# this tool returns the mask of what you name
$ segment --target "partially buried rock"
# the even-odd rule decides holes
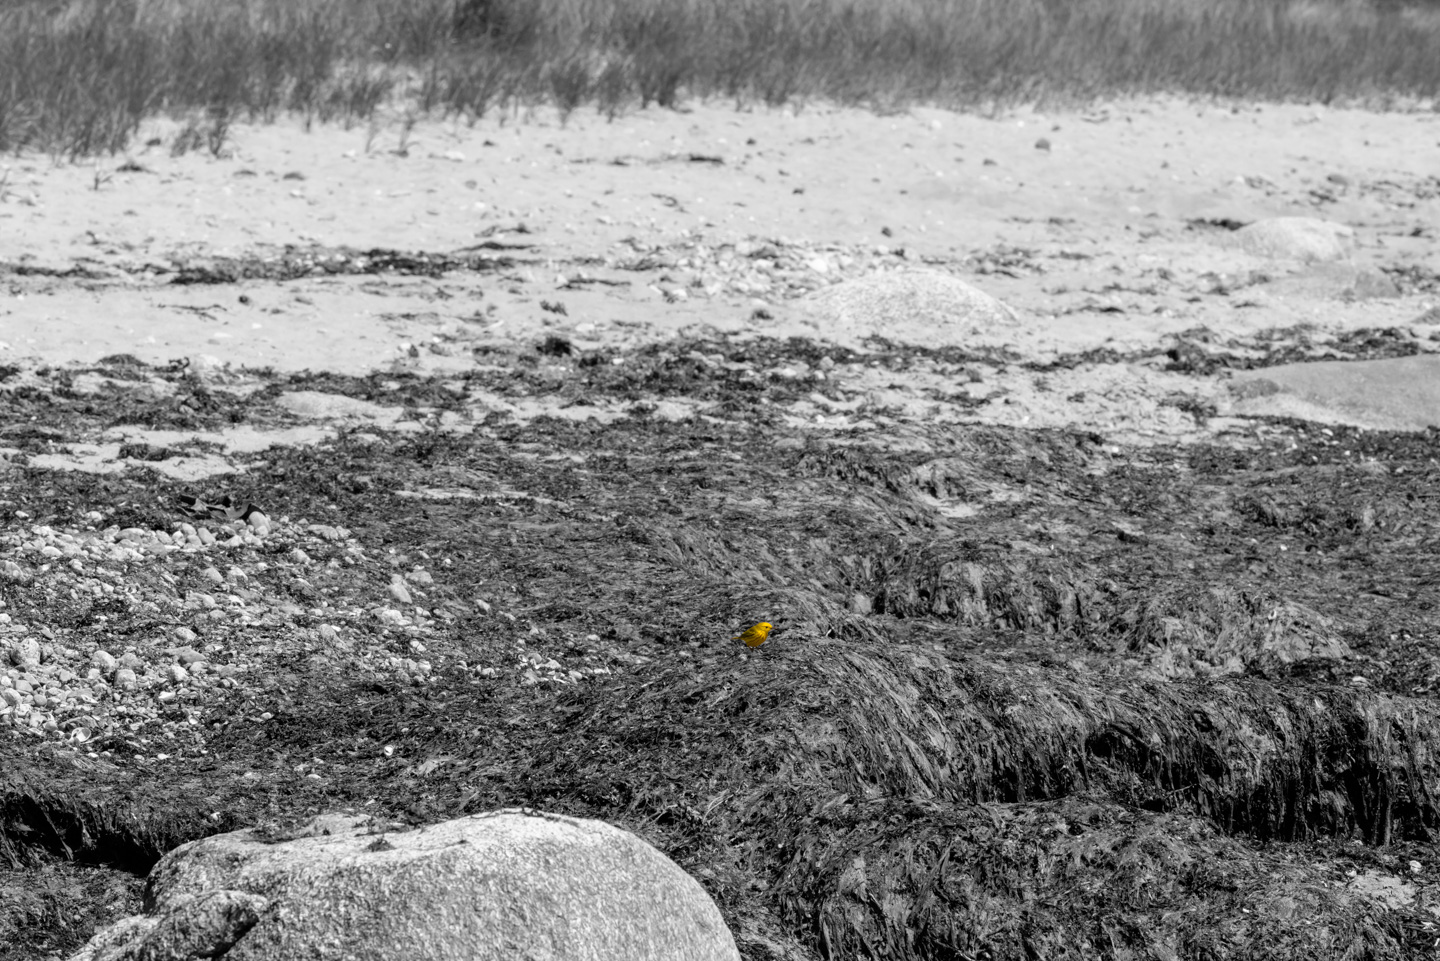
[[[358,818],[322,815],[291,840],[273,844],[249,829],[184,844],[163,857],[150,876],[145,911],[98,933],[71,961],[143,958],[153,961],[189,961],[222,956],[231,961],[332,957],[356,961],[500,961],[541,957],[554,961],[738,961],[739,954],[715,904],[700,884],[644,840],[603,822],[507,809],[398,833],[377,833]]]
[[[1373,268],[1333,262],[1312,265],[1290,276],[1281,278],[1267,285],[1267,290],[1281,296],[1353,301],[1390,298],[1398,296],[1400,291],[1385,273]]]
[[[1019,321],[1014,311],[1004,303],[963,280],[932,270],[904,270],[847,281],[810,293],[799,302],[800,311],[810,317],[821,337],[843,343],[877,336],[891,341],[938,346],[964,344],[978,334],[1015,326]]]
[[[1257,221],[1228,235],[1227,243],[1255,255],[1275,259],[1290,259],[1307,263],[1340,260],[1347,258],[1354,245],[1354,230],[1346,225],[1313,218],[1295,217],[1282,217]]]

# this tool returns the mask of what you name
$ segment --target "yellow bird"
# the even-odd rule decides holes
[[[742,640],[749,648],[757,648],[765,642],[774,625],[768,622],[759,622],[746,630],[741,634],[732,639]]]

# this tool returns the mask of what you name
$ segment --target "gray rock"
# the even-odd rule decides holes
[[[932,270],[904,270],[842,282],[809,294],[796,304],[799,310],[813,319],[820,337],[843,342],[848,339],[877,336],[895,341],[934,346],[965,342],[976,333],[1015,326],[1019,319],[1009,306],[963,280]]]
[[[1346,259],[1354,245],[1354,230],[1345,225],[1313,218],[1295,217],[1282,217],[1260,220],[1228,235],[1227,243],[1254,255],[1275,259],[1292,259],[1308,263]]]
[[[23,671],[30,671],[40,666],[42,655],[40,645],[34,638],[26,637],[19,641],[11,648],[10,657],[11,662]]]
[[[247,830],[187,843],[167,854],[150,875],[146,912],[99,932],[71,961],[190,961],[220,956],[232,961],[325,957],[355,961],[509,961],[523,957],[568,961],[738,961],[740,954],[714,903],[698,882],[640,838],[603,822],[507,809],[398,833],[374,833],[358,818],[321,816],[295,839],[273,844]]]
[[[1297,363],[1237,373],[1229,384],[1229,393],[1235,400],[1229,413],[1245,416],[1283,416],[1329,423],[1349,424],[1372,429],[1417,431],[1440,426],[1440,355],[1424,354],[1417,356],[1366,361],[1324,361]]]
[[[216,356],[203,353],[197,353],[189,357],[187,371],[202,380],[212,380],[224,371],[225,363]]]
[[[90,663],[103,675],[107,676],[114,672],[118,666],[118,661],[114,656],[103,650],[97,650],[91,656]]]
[[[1301,272],[1275,281],[1267,286],[1270,291],[1280,296],[1308,296],[1317,298],[1350,301],[1394,298],[1401,293],[1393,281],[1380,270],[1341,263],[1322,263],[1305,269]]]
[[[120,668],[115,671],[113,679],[113,686],[118,690],[126,691],[136,689],[138,682],[136,671],[126,668]]]
[[[399,411],[366,401],[341,395],[314,391],[295,391],[281,394],[274,402],[279,406],[302,417],[319,419],[349,418],[390,422],[395,419]]]

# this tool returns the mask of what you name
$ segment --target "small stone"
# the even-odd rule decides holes
[[[433,584],[433,577],[429,572],[422,570],[416,570],[407,575],[407,580],[420,584],[428,586]]]
[[[307,565],[311,563],[311,558],[304,550],[297,547],[290,552],[289,556],[292,561],[298,564]]]
[[[339,636],[339,629],[333,625],[327,624],[322,624],[318,629],[319,635],[323,641],[330,642],[337,640]]]
[[[212,567],[207,567],[201,572],[201,576],[217,584],[224,583],[224,578],[216,568]]]
[[[1040,137],[1035,144],[1035,149],[1048,152],[1051,150],[1051,143],[1048,138]]]
[[[189,673],[186,668],[179,664],[171,664],[166,671],[167,680],[172,683],[177,684],[181,684],[190,677]]]
[[[113,684],[116,689],[126,691],[135,689],[137,685],[137,678],[136,674],[133,670],[125,668],[120,668],[115,673],[113,680]]]
[[[399,603],[408,605],[413,603],[412,599],[405,582],[404,578],[398,574],[393,574],[391,580],[389,587],[389,594]]]
[[[214,355],[203,353],[197,353],[188,358],[187,372],[202,380],[212,379],[224,370],[224,364],[222,360]]]
[[[172,649],[171,654],[175,657],[176,663],[188,667],[195,663],[204,661],[204,655],[192,648],[186,647],[187,648]]]
[[[4,703],[12,708],[21,704],[24,699],[24,695],[20,692],[13,688],[4,688],[0,690],[0,699],[3,699]]]
[[[267,515],[260,511],[256,511],[251,513],[247,519],[248,525],[258,534],[268,533],[271,526],[271,522]]]
[[[177,640],[185,644],[192,644],[196,642],[198,638],[194,631],[187,627],[183,626],[175,627],[174,635]]]
[[[98,650],[90,657],[90,664],[99,671],[101,675],[109,675],[117,669],[118,665],[118,661],[114,656],[103,650]]]
[[[133,652],[127,652],[119,658],[119,668],[123,670],[127,669],[134,672],[143,672],[145,668],[145,662],[139,655]]]

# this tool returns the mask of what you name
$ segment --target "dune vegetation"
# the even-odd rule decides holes
[[[651,104],[674,106],[690,98],[728,98],[742,105],[830,101],[892,111],[918,101],[971,110],[1022,102],[1064,103],[1159,92],[1266,100],[1362,101],[1368,105],[1412,104],[1434,98],[1440,85],[1440,5],[1433,1],[1267,0],[875,0],[76,0],[70,3],[0,0],[0,151],[32,148],[72,157],[123,150],[147,116],[190,116],[218,143],[229,123],[294,112],[317,121],[365,122],[381,108],[465,119],[549,102],[566,112],[589,107],[610,114]]]

